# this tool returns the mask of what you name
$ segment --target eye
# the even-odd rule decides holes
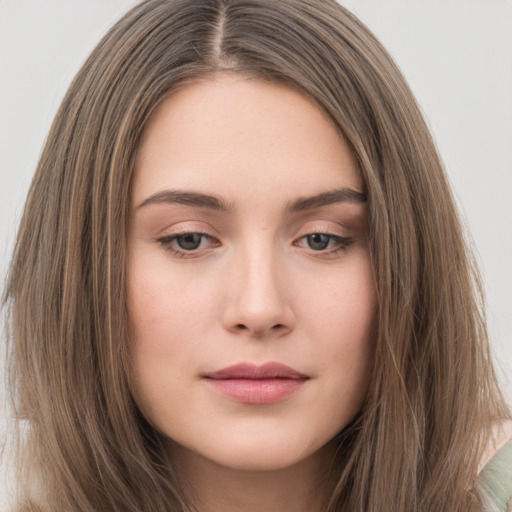
[[[307,248],[315,252],[329,253],[336,253],[341,250],[345,250],[353,241],[353,239],[325,233],[313,233],[302,237],[297,240],[296,244],[301,247]]]
[[[159,244],[163,246],[164,249],[180,257],[193,257],[201,254],[203,250],[205,250],[221,245],[218,241],[208,234],[196,232],[188,232],[184,233],[163,237],[157,240]]]

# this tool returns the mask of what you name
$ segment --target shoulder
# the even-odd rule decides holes
[[[506,422],[497,430],[482,462],[482,467],[479,476],[484,499],[487,503],[489,512],[512,512],[512,422]]]

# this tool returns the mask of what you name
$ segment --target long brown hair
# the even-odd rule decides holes
[[[101,41],[73,81],[52,126],[30,190],[18,236],[5,299],[10,315],[10,369],[19,437],[19,511],[193,511],[180,489],[180,480],[165,457],[162,439],[139,411],[129,391],[130,354],[125,282],[126,233],[129,220],[130,188],[134,159],[144,127],[160,101],[179,86],[221,72],[240,73],[256,79],[287,84],[312,98],[325,110],[350,146],[364,179],[370,207],[370,246],[379,302],[375,365],[366,402],[353,424],[339,435],[339,455],[333,466],[338,482],[326,500],[326,510],[359,512],[482,511],[476,483],[477,466],[492,424],[508,415],[491,365],[477,272],[468,252],[450,190],[435,147],[417,104],[396,65],[367,28],[333,0],[146,0],[126,14]]]

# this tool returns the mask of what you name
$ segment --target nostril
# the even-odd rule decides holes
[[[286,330],[286,325],[281,323],[273,325],[268,328],[258,328],[256,327],[252,328],[245,324],[239,323],[234,326],[235,331],[242,332],[246,331],[250,332],[256,336],[260,337],[271,332],[281,332]]]
[[[275,332],[274,326],[270,327],[258,326],[252,326],[247,324],[239,323],[234,326],[235,331],[242,333],[248,333],[257,337],[260,337],[273,331]]]

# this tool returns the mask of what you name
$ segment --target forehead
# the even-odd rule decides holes
[[[137,156],[133,186],[134,203],[138,203],[161,189],[184,189],[219,194],[235,201],[242,201],[257,196],[281,195],[284,199],[324,192],[329,189],[347,187],[362,191],[362,180],[349,148],[328,116],[310,98],[288,87],[235,76],[227,75],[185,86],[172,94],[158,107],[145,130]]]

